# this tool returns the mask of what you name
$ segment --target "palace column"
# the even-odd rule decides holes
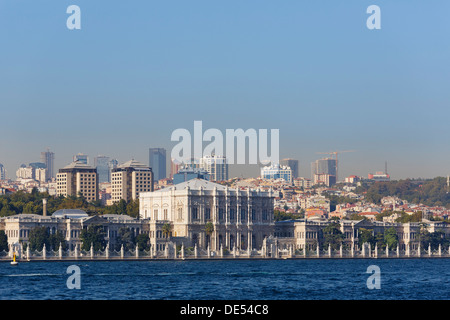
[[[226,248],[230,248],[230,240],[229,238],[230,236],[228,228],[229,220],[229,205],[228,190],[228,186],[226,186],[225,191],[225,246]]]
[[[240,197],[240,193],[239,188],[236,188],[236,221],[235,225],[236,229],[236,243],[237,249],[241,249],[241,229],[240,231],[241,225],[241,212]]]
[[[253,249],[252,240],[252,215],[252,207],[251,200],[252,200],[250,188],[247,188],[247,234],[248,237],[247,242],[247,249],[251,251]]]
[[[213,192],[213,199],[212,212],[210,213],[212,216],[212,222],[214,226],[214,232],[213,230],[212,240],[213,244],[212,246],[214,251],[215,251],[219,250],[218,245],[218,234],[217,229],[218,225],[217,208],[218,204],[217,197],[217,188],[215,185]]]

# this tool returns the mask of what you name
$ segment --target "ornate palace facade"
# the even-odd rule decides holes
[[[172,239],[187,246],[197,246],[204,249],[209,247],[212,251],[224,248],[231,250],[235,247],[244,250],[249,249],[260,249],[264,238],[273,234],[274,227],[273,212],[274,207],[272,193],[248,189],[232,189],[222,185],[201,179],[194,179],[157,191],[140,194],[140,219],[149,219],[150,227],[150,242],[158,248],[158,239],[161,238],[162,226],[167,223],[172,226]]]

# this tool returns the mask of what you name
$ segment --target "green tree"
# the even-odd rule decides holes
[[[304,217],[304,210],[301,210],[300,213],[290,213],[278,210],[274,210],[274,220],[276,221],[280,221],[291,220],[300,219]]]
[[[449,240],[445,237],[445,233],[444,232],[439,230],[431,233],[426,230],[425,230],[421,236],[420,243],[421,241],[421,247],[425,249],[427,249],[430,244],[432,250],[437,250],[439,247],[440,244],[442,249],[447,248],[449,245]]]
[[[106,246],[106,242],[105,238],[106,234],[102,225],[91,225],[81,231],[80,237],[82,241],[82,245],[81,250],[89,251],[91,247],[91,243],[93,246],[95,251],[104,250]]]
[[[373,247],[375,243],[375,238],[372,233],[372,230],[367,229],[363,228],[360,228],[358,231],[359,236],[358,237],[358,242],[359,246],[361,246],[365,243],[367,243],[371,245]]]
[[[418,211],[410,215],[404,212],[402,212],[400,217],[396,219],[396,222],[404,223],[413,222],[421,222],[422,220],[422,211]]]
[[[359,220],[357,221],[367,219],[366,217],[362,216],[357,213],[353,213],[349,215],[346,217],[350,220]]]
[[[376,233],[374,238],[374,242],[378,249],[385,249],[386,246],[384,238],[384,233]]]
[[[324,194],[326,198],[328,198],[330,201],[330,211],[335,211],[338,204],[344,204],[348,203],[352,204],[358,201],[355,199],[344,196],[339,196],[335,195],[325,192]]]
[[[29,238],[29,242],[30,250],[35,251],[40,251],[43,249],[44,243],[45,245],[47,250],[51,248],[50,241],[50,236],[47,228],[42,226],[43,227],[36,227],[31,229],[30,231]]]
[[[8,243],[7,236],[5,232],[6,231],[0,230],[0,252],[3,251],[9,251],[9,248]]]
[[[335,250],[339,249],[344,239],[344,235],[342,233],[340,229],[340,225],[337,221],[332,219],[330,223],[323,229],[323,249],[327,249],[330,245],[333,250]]]
[[[136,238],[136,242],[138,246],[140,251],[147,250],[151,249],[150,248],[149,239],[149,235],[145,233],[140,233]]]
[[[118,230],[118,234],[115,245],[115,250],[120,250],[123,244],[124,249],[127,250],[134,249],[136,245],[136,239],[134,235],[134,231],[133,233],[130,228],[124,227],[123,227]]]
[[[60,245],[61,246],[63,250],[67,250],[67,243],[61,231],[58,231],[54,234],[49,235],[49,242],[50,246],[54,251],[59,250]]]
[[[137,198],[136,200],[132,200],[127,204],[126,209],[126,214],[134,218],[138,218],[139,216],[139,201]]]
[[[396,229],[393,227],[389,227],[391,228],[385,229],[384,236],[384,242],[388,247],[392,249],[397,247],[398,243],[398,237]]]

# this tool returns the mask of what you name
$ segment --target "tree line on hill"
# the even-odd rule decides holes
[[[363,184],[356,189],[355,192],[360,193],[365,193],[365,199],[370,202],[380,204],[383,197],[390,196],[395,196],[410,203],[419,204],[423,204],[429,206],[442,206],[450,209],[450,194],[447,185],[447,178],[441,177],[437,177],[430,180],[415,180],[409,179],[396,181],[382,182],[376,182],[372,184]]]

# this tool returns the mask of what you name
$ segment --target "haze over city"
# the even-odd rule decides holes
[[[187,3],[182,1],[102,4],[85,1],[76,1],[82,9],[82,29],[72,32],[65,27],[67,1],[57,4],[53,2],[0,2],[0,36],[3,40],[0,63],[0,99],[2,127],[0,142],[0,161],[12,177],[21,164],[39,161],[40,153],[48,147],[55,153],[55,169],[61,168],[71,162],[73,155],[80,152],[89,155],[92,164],[95,156],[103,154],[124,162],[133,158],[148,164],[148,147],[165,147],[169,153],[175,143],[170,141],[171,132],[178,128],[193,129],[193,120],[203,120],[204,128],[231,129],[280,129],[280,158],[294,158],[300,161],[299,175],[309,177],[311,162],[324,156],[317,153],[339,150],[356,150],[339,156],[340,178],[353,174],[364,176],[371,172],[383,171],[386,160],[392,179],[444,176],[449,174],[448,122],[449,116],[450,44],[447,40],[450,30],[447,14],[450,4],[442,2],[435,6],[419,1],[376,1],[382,9],[382,29],[375,32],[365,28],[367,1],[300,3],[296,1],[221,2],[199,1]],[[229,176],[259,176],[259,166],[231,166]]]

